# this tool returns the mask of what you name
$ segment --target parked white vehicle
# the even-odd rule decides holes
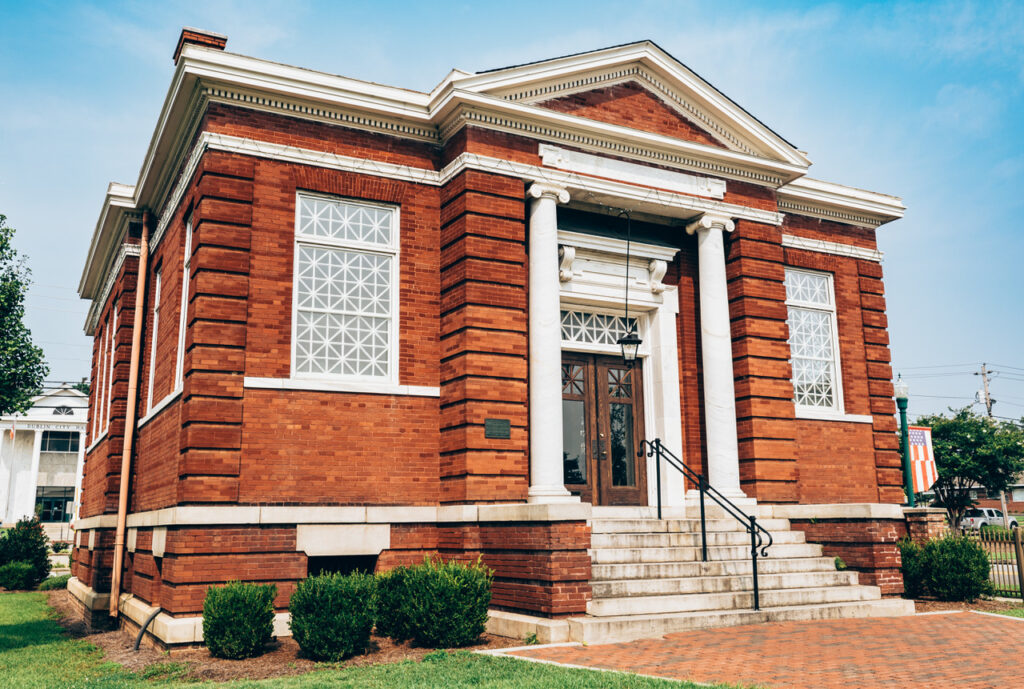
[[[979,529],[985,526],[998,526],[1002,527],[1004,525],[1003,514],[1001,510],[990,508],[976,508],[967,511],[961,523],[961,527],[967,529]],[[1010,528],[1018,528],[1017,519],[1011,516],[1009,520]]]

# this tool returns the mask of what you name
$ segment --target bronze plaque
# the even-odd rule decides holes
[[[510,419],[485,419],[485,438],[492,439],[510,439]]]

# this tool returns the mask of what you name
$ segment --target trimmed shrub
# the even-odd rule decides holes
[[[48,577],[51,567],[48,554],[48,539],[42,526],[37,517],[19,520],[14,527],[7,530],[0,539],[0,565],[16,562],[28,563],[32,567],[31,578],[31,585],[24,588],[33,588]]]
[[[308,578],[300,582],[290,599],[289,608],[291,615],[290,627],[295,640],[304,654],[312,659],[324,661],[336,661],[366,650],[374,624],[376,601],[376,580],[373,575],[356,572],[348,575],[336,574],[325,574]]]
[[[920,545],[908,538],[904,538],[897,542],[901,555],[901,569],[904,585],[904,598],[918,598],[925,593],[925,569],[924,552]]]
[[[237,659],[253,657],[261,654],[264,646],[273,636],[274,601],[277,591],[276,584],[264,585],[240,582],[229,582],[226,586],[208,588],[203,607],[203,630],[205,643],[213,656],[222,658]]]
[[[69,549],[69,543],[62,541],[54,541],[51,545],[52,551],[55,553],[62,553]]]
[[[393,606],[385,612],[385,595],[378,598],[381,609],[378,619],[386,619],[384,628],[397,633],[396,639],[411,638],[419,645],[444,648],[464,646],[473,642],[484,632],[490,599],[493,573],[478,560],[472,565],[426,558],[423,564],[406,570],[404,574],[394,575],[387,596],[387,604]],[[389,586],[381,585],[382,592]]]
[[[34,568],[32,564],[27,562],[11,562],[0,566],[0,587],[9,590],[23,590],[35,588],[36,582],[34,576]]]
[[[376,630],[379,635],[389,637],[397,641],[404,641],[413,638],[411,623],[412,615],[408,585],[411,570],[403,565],[377,575],[377,601]]]
[[[982,595],[991,593],[993,589],[989,579],[990,565],[988,557],[982,545],[964,536],[947,536],[947,537],[930,541],[924,547],[926,591],[941,601],[973,601]]]
[[[41,583],[38,588],[41,591],[61,589],[66,589],[68,582],[71,577],[70,573],[63,575],[48,578]]]

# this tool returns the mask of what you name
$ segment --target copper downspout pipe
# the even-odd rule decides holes
[[[143,212],[141,237],[134,310],[130,366],[122,457],[120,476],[119,495],[109,607],[109,614],[113,617],[118,617],[122,574],[131,461],[135,434],[140,353],[145,304],[145,293],[147,284],[149,227],[151,218],[148,210]]]

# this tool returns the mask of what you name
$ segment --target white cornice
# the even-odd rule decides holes
[[[204,132],[198,137],[184,170],[170,196],[150,243],[151,251],[155,251],[205,150],[217,150],[288,162],[437,186],[445,184],[465,170],[470,169],[516,177],[529,182],[548,182],[562,185],[589,201],[629,207],[637,212],[654,212],[664,216],[686,218],[702,213],[712,213],[774,225],[782,224],[782,216],[778,213],[626,183],[464,152],[439,171],[388,163],[208,132]]]
[[[108,298],[114,282],[127,256],[139,257],[141,252],[138,244],[121,244],[115,259],[106,275],[106,279],[98,296],[94,299],[88,312],[84,329],[86,335],[92,335],[94,331],[104,304]]]
[[[904,216],[905,208],[901,200],[896,197],[805,177],[781,187],[777,192],[779,209],[796,214],[873,228]]]
[[[559,245],[566,245],[598,252],[624,256],[627,252],[626,241],[622,239],[558,229],[557,234]],[[630,251],[633,256],[639,259],[655,259],[665,261],[672,261],[680,248],[646,243],[633,240],[630,244]]]
[[[877,262],[881,262],[884,256],[883,252],[877,250],[829,241],[802,237],[789,234],[782,234],[782,245],[785,247],[814,252],[823,253]]]

